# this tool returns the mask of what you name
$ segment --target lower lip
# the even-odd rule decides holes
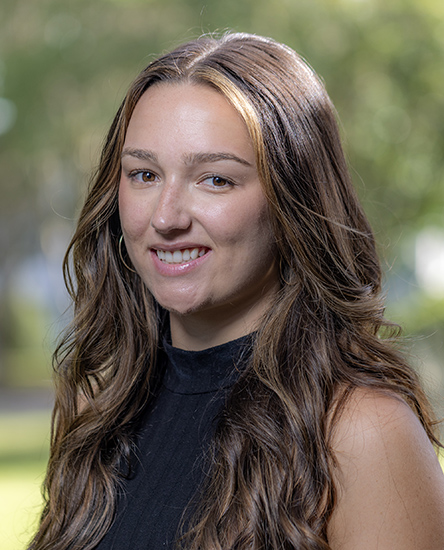
[[[186,274],[198,267],[204,262],[206,261],[211,254],[211,250],[209,248],[206,253],[194,260],[178,264],[170,263],[165,262],[160,260],[155,250],[150,250],[155,268],[161,275],[168,276],[177,276],[181,275]]]

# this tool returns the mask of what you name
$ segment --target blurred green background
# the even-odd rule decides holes
[[[97,161],[101,142],[130,81],[153,56],[201,33],[230,30],[260,33],[286,43],[301,53],[323,78],[338,111],[346,149],[355,183],[375,230],[385,270],[389,317],[404,325],[407,349],[421,374],[439,414],[443,415],[444,373],[444,2],[438,0],[172,0],[2,0],[0,11],[0,491],[0,545],[3,550],[25,548],[40,507],[39,490],[47,454],[51,384],[50,356],[56,335],[70,314],[61,276],[61,262],[91,172]]]

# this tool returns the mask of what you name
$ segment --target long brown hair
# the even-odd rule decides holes
[[[434,443],[432,414],[414,373],[393,346],[391,325],[383,319],[380,270],[373,234],[355,194],[343,155],[333,106],[315,73],[289,48],[269,39],[247,34],[229,34],[217,39],[205,37],[184,45],[152,62],[135,80],[115,117],[64,264],[65,278],[74,303],[75,318],[55,353],[56,389],[51,454],[45,486],[46,503],[39,530],[30,546],[35,550],[93,549],[112,524],[121,472],[130,455],[135,427],[151,394],[157,372],[156,351],[162,326],[161,311],[137,274],[125,268],[119,255],[120,223],[117,208],[120,156],[128,123],[137,102],[149,86],[158,82],[183,81],[210,86],[224,95],[244,119],[255,147],[258,170],[269,204],[280,261],[281,290],[258,328],[248,369],[233,388],[213,439],[211,475],[193,523],[181,542],[193,550],[281,548],[307,550],[329,549],[325,529],[336,500],[332,472],[334,460],[329,443],[329,419],[339,414],[349,394],[359,385],[397,393],[412,407]]]

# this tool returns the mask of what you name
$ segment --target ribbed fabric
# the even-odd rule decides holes
[[[229,388],[239,376],[243,362],[249,355],[251,338],[247,336],[223,345],[197,352],[180,350],[164,342],[168,363],[162,384],[147,413],[138,441],[138,457],[130,480],[125,481],[123,494],[118,503],[117,514],[114,524],[98,546],[96,550],[146,550],[173,549],[181,519],[204,477],[204,457],[214,431],[218,414],[223,406]]]

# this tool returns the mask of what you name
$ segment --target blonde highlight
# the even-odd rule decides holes
[[[121,153],[126,129],[138,100],[150,86],[181,82],[210,86],[222,93],[244,120],[255,149],[258,169],[269,204],[281,269],[282,286],[256,333],[249,365],[229,395],[212,443],[209,462],[210,473],[200,504],[179,545],[191,550],[259,550],[265,548],[328,550],[327,524],[335,504],[336,492],[332,474],[334,459],[329,445],[331,412],[339,415],[349,395],[359,386],[396,393],[413,408],[431,440],[437,444],[432,412],[415,374],[393,344],[397,329],[385,319],[381,292],[381,272],[373,234],[354,191],[341,145],[334,109],[318,77],[293,50],[272,40],[246,34],[229,34],[218,39],[206,37],[187,43],[151,63],[133,82],[113,122],[64,264],[66,281],[75,305],[75,317],[54,357],[57,385],[50,461],[45,485],[46,504],[38,531],[30,547],[34,550],[94,549],[113,522],[117,492],[134,443],[134,431],[160,377],[158,350],[164,315],[136,273],[126,271],[118,256],[118,238],[121,232],[117,200]]]

